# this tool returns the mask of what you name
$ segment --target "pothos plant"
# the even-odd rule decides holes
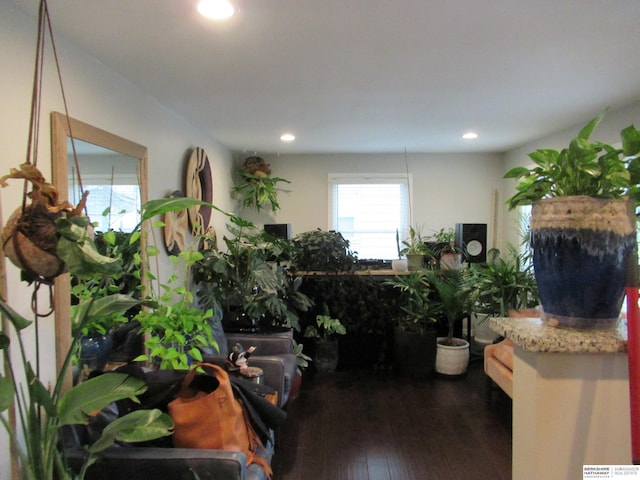
[[[207,320],[213,316],[213,309],[203,310],[194,305],[193,294],[188,287],[193,265],[203,259],[203,253],[189,249],[176,256],[169,256],[170,261],[176,266],[182,265],[184,278],[180,278],[180,272],[174,271],[165,283],[160,284],[163,293],[151,297],[155,304],[155,308],[141,311],[133,318],[141,323],[140,333],[148,335],[145,344],[149,353],[136,357],[134,361],[148,362],[159,359],[161,369],[189,369],[192,360],[203,362],[201,348],[212,347],[218,349],[217,343],[213,337],[212,327]]]
[[[568,146],[559,151],[552,149],[538,149],[528,155],[535,164],[534,168],[516,167],[505,173],[505,178],[513,178],[519,181],[516,193],[507,202],[510,209],[546,198],[583,195],[597,198],[614,199],[627,195],[631,197],[637,206],[640,204],[640,133],[632,124],[620,132],[622,148],[616,148],[611,145],[596,141],[590,141],[591,135],[606,114],[606,109],[584,126]]]
[[[31,349],[24,343],[23,334],[32,323],[17,312],[5,301],[0,298],[0,309],[13,333],[3,329],[0,333],[0,344],[5,364],[5,371],[0,377],[0,422],[6,431],[17,456],[21,478],[31,480],[59,480],[84,478],[87,468],[98,460],[102,452],[116,441],[133,442],[147,441],[171,434],[173,423],[169,416],[157,409],[134,411],[109,424],[95,443],[86,446],[87,454],[78,475],[71,471],[65,460],[61,429],[69,425],[87,424],[91,415],[113,402],[128,398],[134,400],[147,389],[144,383],[127,375],[118,373],[96,376],[65,391],[67,373],[79,336],[73,335],[71,346],[53,385],[48,388],[39,376],[37,361],[40,357],[38,343]],[[108,278],[121,272],[121,259],[100,255],[87,231],[88,219],[80,215],[69,216],[63,215],[55,222],[58,239],[57,254],[70,273],[80,279],[94,278],[98,274]],[[82,300],[75,312],[77,331],[81,331],[93,315],[124,312],[140,301],[120,293],[99,298],[93,297]],[[204,203],[191,199],[163,199],[145,203],[142,210],[142,222],[158,215]],[[12,408],[16,422],[14,426],[3,413]],[[129,241],[134,241],[141,234],[138,230]],[[35,351],[35,360],[29,355]],[[20,362],[20,368],[16,368],[15,362]]]

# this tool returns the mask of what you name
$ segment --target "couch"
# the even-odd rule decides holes
[[[170,436],[143,445],[135,444],[118,444],[106,450],[101,456],[100,460],[89,468],[85,478],[91,480],[122,478],[129,480],[180,480],[184,479],[237,480],[266,480],[268,476],[262,467],[257,463],[246,464],[246,457],[244,453],[221,450],[173,448]],[[134,365],[119,367],[123,372],[146,381],[148,390],[140,396],[141,406],[131,400],[122,400],[112,404],[90,419],[89,425],[75,425],[66,427],[64,432],[65,452],[69,465],[77,472],[81,466],[86,453],[83,446],[94,442],[100,435],[102,430],[109,422],[135,408],[159,408],[166,411],[166,406],[177,394],[185,372],[163,370],[159,371],[148,371]],[[274,429],[286,419],[286,413],[259,396],[273,390],[241,379],[231,379],[236,391],[243,403],[254,406],[248,411],[247,418],[253,418],[257,414],[262,425],[263,446],[258,447],[257,454],[270,464],[274,449]]]
[[[247,467],[244,453],[215,450],[186,449],[150,447],[114,447],[107,450],[101,459],[89,469],[85,478],[89,480],[125,479],[130,480],[194,480],[198,477],[202,480],[267,480],[267,475],[258,464],[253,463]],[[78,468],[82,462],[84,451],[80,448],[67,449],[67,458],[70,464]],[[273,449],[271,444],[265,457],[270,462]]]

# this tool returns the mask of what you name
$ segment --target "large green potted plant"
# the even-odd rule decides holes
[[[469,342],[461,338],[454,337],[455,324],[469,314],[469,303],[470,299],[469,292],[464,288],[466,271],[456,269],[426,270],[427,280],[435,292],[433,301],[439,309],[447,327],[447,336],[438,337],[435,372],[446,375],[459,375],[465,373],[468,365],[469,357]]]
[[[640,202],[640,132],[632,125],[621,131],[622,149],[590,139],[591,134],[604,117],[604,111],[582,128],[563,150],[540,149],[528,155],[535,164],[533,168],[517,167],[506,172],[505,177],[518,179],[517,192],[507,201],[510,208],[532,204],[531,229],[531,242],[535,274],[543,310],[542,315],[547,325],[588,330],[600,330],[616,328],[624,295],[626,261],[635,264],[636,225],[635,208]]]
[[[302,280],[290,273],[281,260],[290,258],[293,247],[290,242],[271,237],[251,222],[236,216],[231,216],[227,228],[230,235],[223,238],[226,250],[209,250],[202,252],[202,258],[194,264],[194,278],[196,285],[196,295],[199,305],[204,308],[223,311],[223,326],[229,331],[250,332],[287,330],[292,328],[299,330],[299,312],[307,310],[311,305],[310,299],[299,290]]]
[[[292,261],[294,267],[299,271],[351,272],[355,269],[357,260],[357,254],[350,249],[349,241],[344,238],[339,232],[333,231],[324,231],[320,229],[316,229],[299,234],[292,240],[296,248]]]
[[[499,249],[488,250],[486,263],[473,263],[469,265],[465,280],[465,285],[469,292],[470,307],[474,317],[474,341],[479,344],[490,344],[498,335],[487,330],[487,320],[491,317],[507,317],[510,310],[519,310],[536,307],[539,302],[536,283],[532,265],[528,254],[522,253],[512,246],[509,246],[507,255],[502,255]]]
[[[400,374],[413,378],[428,378],[434,370],[436,357],[437,321],[438,316],[437,305],[433,300],[432,289],[423,270],[395,276],[385,283],[400,291],[399,300],[400,312],[393,318],[394,328],[394,363]]]
[[[38,373],[39,369],[30,356],[30,351],[23,338],[23,332],[32,322],[22,317],[4,300],[0,299],[0,309],[15,335],[6,330],[0,331],[0,344],[6,368],[0,379],[0,420],[17,455],[21,478],[33,480],[74,479],[83,478],[87,467],[99,459],[100,453],[117,441],[134,442],[145,441],[171,434],[172,419],[158,410],[142,410],[133,412],[110,424],[95,443],[88,445],[84,464],[78,473],[73,473],[66,464],[62,436],[63,428],[69,425],[88,423],[90,413],[98,411],[115,401],[135,397],[145,391],[144,383],[120,373],[97,376],[66,390],[68,370],[79,336],[74,334],[71,347],[53,385],[45,386]],[[56,254],[67,270],[81,281],[101,275],[106,279],[123,272],[120,259],[100,255],[87,231],[88,219],[80,215],[68,215],[63,213],[54,224],[58,241]],[[124,312],[140,301],[118,293],[100,298],[93,297],[81,300],[74,312],[75,332],[81,331],[93,317]],[[147,202],[143,208],[142,220],[148,220],[167,211],[183,208],[195,200],[189,199],[186,204],[160,201]],[[17,421],[15,426],[3,413],[12,408]],[[39,346],[35,344],[35,359],[39,358]],[[133,234],[130,241],[134,241],[139,232]],[[21,362],[20,368],[15,367],[14,361]]]

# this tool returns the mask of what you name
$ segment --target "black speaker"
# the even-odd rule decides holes
[[[458,223],[456,226],[456,246],[465,250],[467,260],[471,263],[482,263],[486,262],[487,244],[487,224],[476,224]]]
[[[288,240],[292,239],[291,238],[291,224],[264,224],[264,231],[270,235],[276,238]]]

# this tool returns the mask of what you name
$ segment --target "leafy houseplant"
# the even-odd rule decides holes
[[[0,300],[0,309],[17,334],[13,338],[22,369],[14,368],[11,352],[13,344],[8,331],[0,331],[0,344],[7,369],[0,377],[0,413],[13,407],[21,435],[4,415],[0,415],[0,421],[7,432],[17,454],[22,478],[36,480],[83,478],[87,467],[98,460],[101,452],[117,441],[138,442],[153,439],[171,434],[171,418],[157,410],[139,410],[122,417],[103,430],[102,435],[96,442],[86,447],[88,454],[77,478],[67,466],[64,457],[62,430],[66,425],[87,424],[90,413],[100,410],[112,402],[128,398],[134,399],[146,389],[143,382],[119,373],[98,376],[64,391],[68,370],[78,337],[74,335],[72,343],[54,386],[47,388],[40,379],[38,365],[33,365],[22,337],[23,331],[31,324],[8,305],[4,300]],[[94,278],[99,273],[106,279],[121,273],[121,263],[118,259],[100,255],[87,232],[88,219],[79,215],[70,216],[62,215],[55,224],[58,237],[57,254],[70,273],[80,279]],[[108,315],[127,310],[140,301],[119,294],[82,300],[74,311],[76,332],[81,331],[93,315]],[[183,204],[152,200],[143,206],[143,221],[168,211],[183,208]],[[131,241],[140,233],[133,233]],[[36,359],[40,356],[36,345]],[[196,202],[191,199],[186,203]]]
[[[193,294],[185,284],[179,284],[179,274],[175,271],[168,279],[166,283],[161,285],[163,292],[158,298],[151,298],[157,304],[153,310],[143,310],[134,317],[141,323],[140,333],[149,335],[145,343],[149,352],[138,357],[133,361],[152,361],[159,359],[161,369],[188,369],[192,360],[203,362],[201,349],[211,347],[218,349],[217,343],[213,337],[212,327],[207,320],[214,315],[212,309],[204,310],[193,305]],[[176,265],[183,262],[185,273],[185,283],[189,281],[192,265],[203,258],[202,253],[191,250],[185,250],[177,256],[169,256],[170,260]]]
[[[399,255],[403,255],[407,257],[408,270],[419,270],[424,267],[425,256],[432,254],[425,244],[425,238],[422,234],[419,228],[411,226],[409,229],[409,234],[407,238],[402,241],[402,246],[399,250]]]
[[[232,191],[239,199],[241,207],[252,209],[259,211],[264,208],[270,207],[273,213],[280,209],[277,197],[279,191],[278,184],[282,182],[291,183],[283,178],[270,176],[271,171],[268,164],[261,157],[248,157],[245,161],[243,167],[239,170],[240,181],[233,187]]]
[[[316,316],[316,325],[309,325],[305,330],[304,335],[305,337],[314,339],[318,342],[322,343],[326,343],[336,339],[335,335],[346,335],[346,330],[339,319],[332,318],[330,314],[326,314]]]
[[[338,363],[338,348],[337,335],[344,335],[347,333],[346,329],[339,319],[332,318],[328,310],[325,305],[325,313],[316,316],[316,325],[309,325],[305,330],[304,337],[314,339],[316,350],[314,359],[317,369],[322,372],[334,372]]]
[[[431,287],[423,270],[396,276],[385,283],[400,291],[399,305],[401,312],[394,316],[394,343],[395,363],[400,373],[413,378],[426,378],[431,374],[435,365],[437,331],[436,327],[438,311],[436,302],[433,301]]]
[[[510,247],[506,257],[500,255],[499,249],[491,249],[488,253],[487,263],[481,264],[470,264],[465,282],[469,291],[471,305],[474,312],[484,315],[506,317],[510,310],[518,310],[535,307],[538,303],[537,287],[531,264],[526,262],[525,255],[519,253],[514,247]]]
[[[436,268],[457,268],[461,261],[460,257],[465,251],[455,246],[456,235],[454,228],[442,228],[428,237],[428,248],[430,249]]]
[[[589,330],[614,328],[617,323],[624,294],[625,278],[625,261],[634,266],[638,260],[634,258],[636,224],[634,207],[640,205],[640,132],[632,125],[621,130],[622,149],[599,142],[590,142],[590,136],[606,114],[605,110],[588,123],[570,142],[569,146],[561,150],[541,149],[529,154],[535,165],[533,168],[517,167],[508,171],[504,177],[518,179],[517,192],[506,202],[511,209],[523,205],[533,204],[531,223],[531,242],[535,274],[543,310],[542,315],[548,325]]]
[[[96,369],[103,369],[109,358],[113,344],[113,332],[131,320],[140,309],[140,302],[136,302],[125,312],[102,312],[98,309],[88,317],[88,321],[82,323],[82,305],[92,298],[99,299],[120,294],[121,298],[140,299],[142,286],[140,276],[140,267],[141,263],[139,235],[136,231],[135,239],[131,233],[110,230],[106,232],[96,232],[94,240],[97,251],[107,257],[120,259],[122,263],[121,272],[106,276],[98,274],[91,278],[79,279],[71,275],[71,311],[73,336],[81,335],[77,356],[79,369],[89,371]],[[83,327],[78,331],[81,322]]]
[[[386,284],[400,291],[400,308],[402,312],[394,318],[394,322],[402,331],[421,334],[428,330],[433,330],[437,322],[437,316],[438,312],[434,311],[435,305],[431,294],[432,290],[424,271],[416,271],[403,275],[399,275],[387,280]]]
[[[349,243],[339,232],[331,231],[323,231],[318,229],[301,233],[293,239],[293,243],[296,248],[292,261],[293,264],[298,271],[319,271],[342,272],[350,272],[354,270],[356,266],[357,258],[356,253],[350,250]]]
[[[490,343],[498,337],[485,324],[490,317],[508,317],[511,310],[521,310],[536,307],[539,303],[538,292],[532,265],[529,256],[518,252],[514,247],[510,246],[506,256],[502,256],[498,249],[489,250],[486,263],[473,263],[468,267],[465,283],[469,292],[471,308],[474,320],[474,338],[477,343]]]
[[[203,251],[203,257],[194,264],[194,277],[196,284],[196,297],[201,307],[224,311],[226,319],[224,327],[251,330],[275,330],[292,328],[299,330],[299,312],[305,311],[312,305],[310,299],[299,290],[302,280],[289,274],[287,270],[278,260],[290,258],[293,245],[288,242],[272,238],[252,223],[237,216],[231,216],[227,227],[231,236],[223,238],[227,251],[211,250]]]

